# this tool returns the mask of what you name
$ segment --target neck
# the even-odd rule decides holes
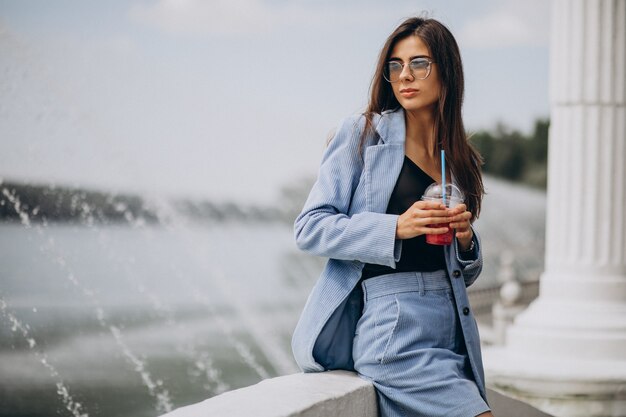
[[[421,111],[417,112],[405,111],[406,144],[407,150],[411,149],[413,153],[418,153],[425,157],[433,158],[435,150],[434,123],[433,111]]]

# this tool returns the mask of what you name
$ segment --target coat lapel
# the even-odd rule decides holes
[[[365,151],[365,162],[364,167],[367,184],[366,202],[367,210],[382,213],[386,212],[389,201],[402,167],[404,159],[405,125],[403,109],[392,112],[384,112],[375,127],[380,139],[377,145],[367,147]]]

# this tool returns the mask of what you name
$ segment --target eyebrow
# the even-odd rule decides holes
[[[426,55],[417,55],[409,58],[409,62],[414,59],[419,58],[424,58],[433,59]],[[397,57],[391,57],[390,56],[389,61],[397,61],[402,62],[402,59]]]

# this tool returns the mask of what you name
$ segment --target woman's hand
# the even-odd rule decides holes
[[[467,211],[467,208],[465,204],[461,204],[447,211],[450,218],[450,227],[456,230],[456,235],[459,245],[460,251],[464,251],[469,248],[473,237],[473,233],[469,223],[472,217],[471,212]]]
[[[399,216],[396,228],[396,238],[401,239],[409,239],[424,234],[443,234],[449,231],[447,224],[453,219],[449,213],[451,210],[446,209],[445,205],[439,202],[423,201],[421,200],[416,202],[404,213]],[[441,227],[427,227],[427,225],[441,224]]]

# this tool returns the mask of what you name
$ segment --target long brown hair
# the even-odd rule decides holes
[[[366,123],[361,139],[361,147],[368,136],[374,133],[373,118],[386,110],[395,110],[401,107],[394,95],[391,85],[383,77],[384,68],[396,43],[410,36],[417,36],[429,47],[433,59],[437,66],[442,86],[439,97],[434,126],[435,148],[431,150],[433,156],[439,155],[441,149],[445,150],[446,162],[455,178],[455,182],[463,191],[468,209],[473,215],[472,221],[479,216],[484,189],[481,172],[482,158],[468,140],[463,124],[461,110],[464,92],[464,81],[461,57],[457,43],[448,28],[436,20],[428,18],[414,17],[402,22],[387,39],[380,53],[370,89],[370,99],[365,113]]]

